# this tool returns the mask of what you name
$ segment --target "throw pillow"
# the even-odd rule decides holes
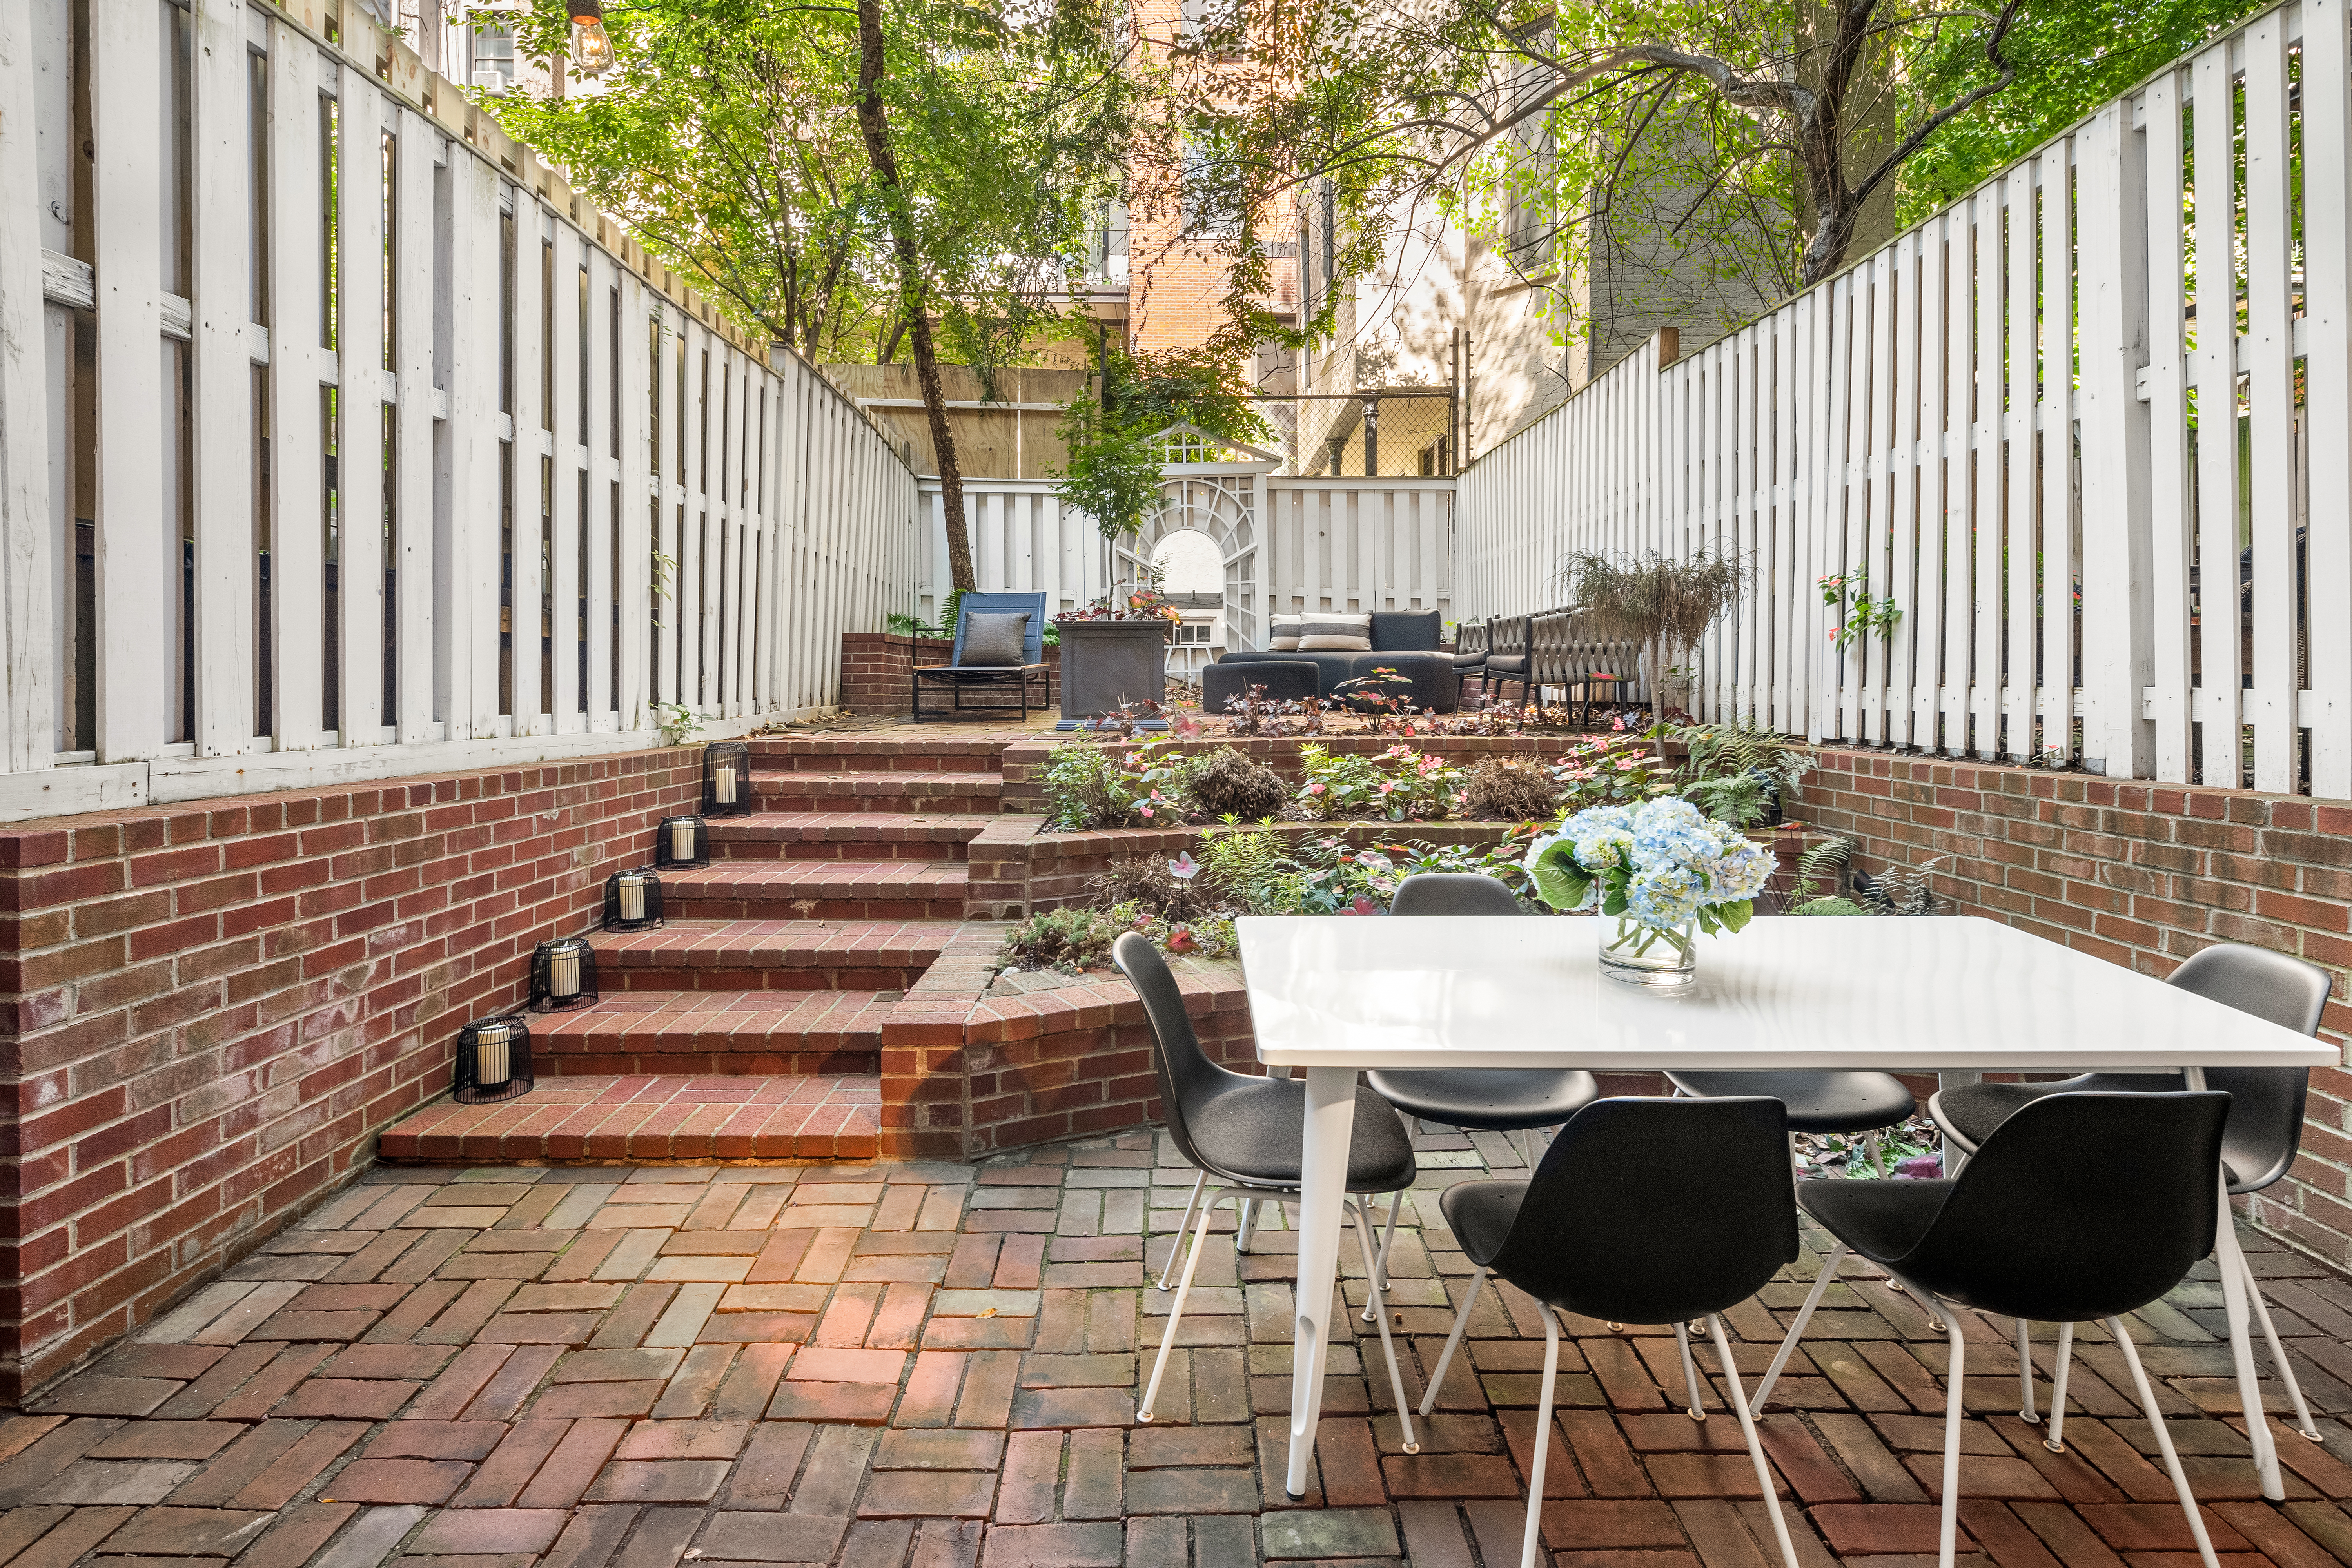
[[[1295,615],[1287,616],[1276,615],[1271,617],[1269,647],[1270,651],[1291,651],[1298,648],[1302,617]]]
[[[1371,651],[1370,616],[1326,613],[1310,613],[1301,617],[1298,647],[1300,651]]]
[[[1030,618],[1029,613],[974,613],[965,616],[963,647],[960,668],[1022,666],[1025,661],[1026,626]]]

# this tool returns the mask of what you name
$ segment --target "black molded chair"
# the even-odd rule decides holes
[[[2305,1068],[2210,1068],[2205,1070],[2206,1087],[2232,1096],[2221,1156],[2229,1192],[2234,1195],[2262,1191],[2284,1177],[2299,1154],[2310,1071]],[[2318,1031],[2332,983],[2327,972],[2301,959],[2251,945],[2224,943],[2200,950],[2177,968],[2168,984],[2310,1037]],[[1930,1098],[1929,1110],[1948,1142],[1972,1155],[1987,1136],[2024,1105],[2059,1092],[2177,1092],[2183,1084],[2179,1074],[2095,1073],[2056,1081],[1955,1086]],[[2323,1440],[2281,1343],[2257,1279],[2241,1255],[2245,1288],[2298,1419],[2298,1430],[2307,1440]],[[2063,1408],[2053,1416],[2051,1444],[2058,1443]]]
[[[1878,1151],[1877,1131],[1902,1124],[1916,1110],[1916,1099],[1901,1081],[1886,1072],[1788,1069],[1752,1071],[1670,1072],[1665,1075],[1679,1094],[1696,1099],[1764,1096],[1782,1100],[1791,1132],[1869,1134],[1869,1147],[1874,1160]]]
[[[1580,1069],[1440,1068],[1369,1072],[1369,1085],[1402,1112],[1418,1121],[1472,1130],[1520,1133],[1560,1125],[1600,1096],[1592,1074]],[[1407,877],[1394,894],[1391,913],[1397,916],[1522,916],[1525,912],[1517,898],[1496,879],[1478,874],[1423,872]],[[1521,1152],[1530,1169],[1537,1163],[1535,1148],[1522,1138]]]
[[[1427,1417],[1486,1276],[1493,1273],[1553,1308],[1604,1321],[1675,1324],[1694,1415],[1703,1419],[1703,1402],[1689,1345],[1690,1321],[1704,1317],[1770,1514],[1784,1563],[1797,1568],[1797,1560],[1719,1314],[1755,1294],[1800,1251],[1785,1120],[1776,1100],[1752,1098],[1698,1100],[1612,1099],[1597,1100],[1568,1122],[1528,1182],[1478,1181],[1451,1186],[1441,1199],[1442,1212],[1475,1270],[1419,1410]],[[1547,1340],[1521,1568],[1537,1564],[1545,1473],[1559,1350],[1559,1319],[1545,1312]]]
[[[1112,960],[1138,991],[1152,1029],[1154,1064],[1171,1135],[1187,1159],[1222,1184],[1200,1205],[1201,1183],[1194,1187],[1199,1216],[1159,1352],[1136,1419],[1148,1424],[1214,1207],[1225,1198],[1261,1200],[1297,1197],[1303,1182],[1304,1081],[1236,1074],[1208,1058],[1191,1026],[1180,988],[1158,951],[1139,933],[1129,932],[1115,943]],[[1408,1136],[1394,1111],[1368,1089],[1358,1088],[1346,1190],[1368,1278],[1370,1313],[1376,1321],[1402,1427],[1405,1453],[1419,1452],[1370,1241],[1371,1221],[1361,1195],[1400,1193],[1413,1183],[1418,1172]]]
[[[2213,1552],[2187,1479],[2122,1319],[2174,1289],[2212,1246],[2219,1201],[2214,1178],[2231,1097],[2204,1093],[2065,1093],[2032,1100],[1997,1128],[1956,1180],[1843,1180],[1804,1183],[1797,1201],[1837,1242],[1758,1389],[1751,1412],[1758,1415],[1849,1249],[1885,1268],[1945,1324],[1950,1356],[1939,1552],[1944,1568],[1954,1562],[1966,1341],[1950,1306],[1965,1306],[2019,1320],[2021,1381],[2031,1386],[2022,1325],[2032,1320],[2062,1324],[2055,1405],[2063,1412],[2064,1367],[2074,1322],[2104,1319],[2120,1347],[2204,1563],[2215,1568]]]
[[[1580,1068],[1442,1068],[1368,1072],[1366,1079],[1372,1090],[1415,1121],[1515,1135],[1524,1164],[1533,1170],[1539,1155],[1530,1135],[1538,1129],[1560,1126],[1600,1096],[1593,1075]],[[1526,912],[1505,883],[1482,874],[1423,872],[1406,877],[1392,898],[1392,916],[1523,916]],[[1380,1254],[1384,1286],[1398,1211],[1392,1203]]]

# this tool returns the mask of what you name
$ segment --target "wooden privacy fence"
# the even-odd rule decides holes
[[[1271,463],[1171,464],[1162,490],[1169,505],[1122,549],[1144,562],[1166,534],[1186,529],[1208,534],[1227,563],[1224,647],[1264,647],[1263,615],[1315,609],[1347,613],[1435,608],[1453,617],[1454,479],[1440,478],[1303,478],[1268,474]],[[1118,566],[1090,516],[1061,505],[1049,480],[966,479],[965,499],[978,586],[983,590],[1046,591],[1050,610],[1077,607],[1103,595],[1112,581],[1129,582],[1135,569]],[[925,479],[921,489],[930,541],[930,572],[921,598],[927,617],[945,604],[949,583],[944,521],[937,480]]]
[[[7,680],[0,718],[0,816],[24,816],[609,749],[655,735],[659,704],[683,704],[719,726],[835,700],[839,635],[910,605],[919,545],[914,478],[880,435],[804,363],[749,342],[371,18],[356,0],[9,0],[0,13],[0,617]]]
[[[2352,62],[2345,0],[2302,0],[2267,12],[2181,59],[1892,244],[1713,346],[1666,365],[1654,341],[1468,470],[1462,479],[1461,608],[1465,616],[1527,610],[1552,601],[1569,552],[1727,549],[1752,562],[1753,588],[1700,648],[1700,701],[1709,716],[1750,715],[1789,732],[1962,755],[2071,762],[2110,774],[2352,798]],[[1840,644],[1857,592],[1892,600],[1900,619]],[[1822,578],[1846,580],[1844,605],[1823,603]]]

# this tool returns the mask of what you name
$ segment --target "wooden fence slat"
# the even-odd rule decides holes
[[[2303,0],[2302,142],[2304,157],[2304,258],[2305,261],[2306,514],[2316,514],[2318,498],[2352,496],[2352,43],[2346,0]],[[2306,540],[2311,698],[2298,718],[2310,732],[2311,790],[2315,795],[2334,799],[2352,798],[2352,637],[2342,632],[2352,626],[2352,529],[2315,526]]]
[[[324,630],[324,383],[331,367],[324,348],[323,223],[326,171],[320,165],[325,108],[320,94],[320,55],[287,21],[269,21],[268,81],[270,119],[269,392],[271,431],[271,624],[265,630],[275,686],[272,715],[278,749],[307,749],[333,741],[322,731],[325,665]]]
[[[2241,783],[2242,664],[2238,583],[2240,467],[2236,430],[2235,299],[2238,290],[2235,223],[2200,222],[2196,226],[2196,344],[2193,355],[2198,417],[2192,460],[2196,480],[2197,605],[2198,710],[2202,782],[2235,786]],[[2220,210],[2226,214],[2234,207],[2235,82],[2227,42],[2207,48],[2192,64],[2195,188],[2203,196],[2221,195]],[[2200,213],[2214,210],[2210,201],[2199,204]]]
[[[2287,54],[2283,16],[2275,10],[2256,18],[2243,32],[2244,184],[2247,344],[2242,364],[2248,382],[2249,507],[2242,530],[2251,556],[2252,677],[2247,718],[2253,730],[2252,784],[2258,790],[2287,794],[2296,787],[2300,750],[2295,721],[2296,693],[2301,685],[2301,621],[2295,598],[2297,518],[2294,466],[2294,406]]]

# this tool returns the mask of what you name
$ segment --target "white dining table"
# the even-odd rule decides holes
[[[1236,927],[1259,1060],[1304,1074],[1306,1106],[1286,1490],[1303,1497],[1318,1423],[1358,1072],[1362,1070],[1447,1068],[1579,1068],[1595,1071],[1818,1068],[1937,1071],[1947,1084],[1978,1079],[1985,1071],[2174,1070],[2200,1089],[2207,1066],[2336,1066],[2336,1047],[1986,918],[1757,918],[1738,935],[1699,941],[1696,983],[1665,992],[1604,978],[1598,958],[1602,919],[1336,918],[1244,917]],[[2235,1369],[2265,1496],[2282,1498],[2275,1449],[2262,1408],[2226,1191],[2215,1237]]]

